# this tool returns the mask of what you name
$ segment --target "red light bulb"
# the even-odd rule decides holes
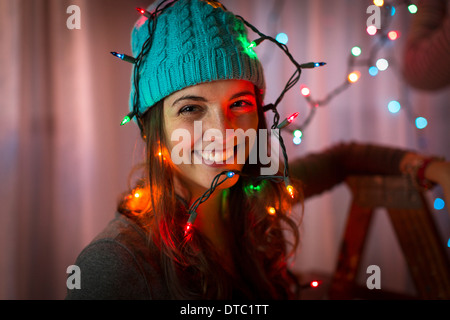
[[[299,114],[297,111],[296,113],[295,113],[284,120],[277,126],[278,129],[282,129],[290,124]]]
[[[292,115],[287,119],[290,124],[299,114],[297,111],[296,113],[295,113]]]
[[[185,236],[187,236],[192,230],[192,223],[188,222],[185,227]]]
[[[393,41],[397,39],[398,39],[399,35],[400,34],[396,31],[390,31],[388,34],[388,38]]]
[[[304,86],[302,86],[301,90],[301,94],[305,97],[309,97],[310,95],[310,89],[308,87]]]
[[[372,25],[368,27],[367,28],[366,30],[368,34],[372,36],[376,34],[377,33],[377,29],[376,26]]]
[[[310,286],[315,288],[319,286],[320,282],[319,284],[319,281],[315,280],[313,281],[311,281]]]
[[[148,18],[150,18],[151,15],[150,12],[147,11],[147,10],[140,8],[136,8],[138,12],[139,12]]]

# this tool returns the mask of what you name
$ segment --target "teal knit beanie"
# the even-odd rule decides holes
[[[216,1],[198,0],[180,0],[166,9],[157,17],[155,30],[150,50],[142,59],[139,69],[139,93],[138,110],[140,116],[156,103],[173,93],[187,87],[211,81],[232,79],[239,80],[246,80],[252,83],[264,93],[265,83],[262,66],[255,53],[251,47],[247,37],[247,31],[242,21],[232,13],[223,9]],[[133,56],[137,57],[141,51],[144,42],[149,38],[148,27],[149,20],[143,16],[137,22],[132,31],[131,43]],[[132,82],[129,107],[133,110],[135,90],[132,75]]]

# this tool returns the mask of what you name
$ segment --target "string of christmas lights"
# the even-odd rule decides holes
[[[361,71],[357,69],[365,69],[371,77],[376,77],[379,73],[388,69],[390,65],[394,65],[392,59],[390,64],[387,58],[377,58],[377,53],[387,45],[399,39],[400,35],[399,31],[391,29],[390,26],[399,6],[404,5],[410,14],[416,14],[419,8],[409,0],[403,1],[399,1],[395,4],[381,0],[374,0],[373,4],[380,8],[382,15],[383,24],[379,30],[375,25],[367,26],[366,31],[368,35],[375,38],[372,46],[369,51],[368,58],[361,59],[363,51],[360,46],[355,46],[351,48],[347,67],[347,75],[342,83],[320,100],[316,100],[312,98],[311,90],[304,84],[300,84],[300,92],[309,106],[309,113],[300,125],[296,126],[294,125],[289,127],[292,137],[293,144],[300,145],[302,141],[304,131],[311,122],[316,114],[318,108],[328,105],[330,101],[356,83],[361,77]],[[392,100],[386,105],[387,109],[390,113],[395,114],[403,110],[407,112],[407,116],[411,119],[418,131],[428,126],[428,120],[422,116],[415,115],[409,107],[409,102],[407,98],[403,98],[403,105],[397,100]],[[440,194],[438,190],[433,202],[433,208],[438,211],[445,209],[445,202]],[[276,36],[276,40],[286,45],[288,42],[288,35],[284,33],[280,33]],[[419,145],[423,146],[423,140],[419,140]],[[446,245],[450,248],[450,237]]]
[[[288,80],[285,87],[276,101],[272,104],[267,105],[262,108],[265,113],[270,110],[274,113],[272,129],[277,129],[276,134],[282,150],[284,161],[284,169],[283,176],[266,176],[248,177],[255,181],[262,180],[271,180],[279,183],[284,181],[287,192],[291,198],[295,198],[296,192],[289,179],[288,166],[288,159],[285,145],[279,130],[284,128],[291,124],[300,113],[295,113],[286,118],[279,124],[280,116],[276,108],[282,100],[287,91],[295,87],[301,76],[302,69],[308,68],[314,68],[323,66],[327,63],[321,62],[311,62],[300,64],[293,58],[285,44],[276,39],[266,35],[261,32],[255,27],[240,16],[235,16],[239,19],[249,28],[261,37],[248,44],[245,39],[241,39],[247,54],[251,56],[255,55],[253,48],[259,45],[264,41],[270,41],[278,46],[295,66],[296,70]],[[135,94],[133,108],[122,120],[121,125],[128,123],[135,117],[142,133],[142,123],[140,117],[138,104],[139,102],[139,69],[143,57],[150,49],[156,27],[157,17],[167,8],[177,1],[170,2],[164,6],[162,5],[169,0],[163,0],[157,7],[153,13],[149,12],[145,9],[137,8],[137,11],[149,19],[148,28],[149,37],[143,45],[140,54],[135,58],[122,53],[112,52],[110,53],[116,57],[127,62],[134,64],[134,78]],[[234,171],[226,171],[217,175],[213,180],[209,189],[191,205],[188,211],[189,218],[185,226],[185,237],[189,240],[192,234],[193,226],[195,220],[197,216],[196,210],[200,204],[206,201],[220,184],[236,175],[244,175],[240,172]],[[276,209],[272,207],[268,207],[268,214],[272,215],[276,213]],[[259,190],[259,185],[251,185],[253,191]],[[134,198],[139,199],[139,193],[135,192]],[[226,175],[224,180],[220,181],[219,177]],[[134,199],[132,195],[130,199]]]
[[[400,36],[397,31],[391,30],[387,32],[383,29],[379,32],[371,26],[367,28],[367,33],[372,36],[381,34],[380,41],[374,45],[367,60],[357,60],[363,51],[357,45],[350,50],[351,54],[349,61],[348,68],[353,71],[349,72],[344,82],[332,91],[322,100],[314,100],[311,96],[311,90],[303,84],[300,88],[300,92],[310,106],[310,112],[301,125],[292,130],[294,144],[300,144],[303,136],[303,131],[312,120],[318,107],[325,106],[334,98],[360,79],[362,73],[358,70],[352,70],[357,66],[367,67],[370,75],[375,76],[380,71],[386,70],[390,63],[385,59],[379,59],[373,64],[376,53],[385,45],[386,41],[395,41]],[[324,66],[325,62],[313,62],[298,64],[289,52],[287,46],[288,36],[283,33],[278,34],[276,38],[269,37],[261,32],[241,17],[237,16],[253,31],[261,37],[248,44],[247,50],[249,54],[254,53],[253,49],[267,39],[279,47],[296,67],[294,74],[290,77],[285,87],[275,103],[267,105],[263,107],[264,112],[271,110],[274,114],[272,129],[284,129],[294,121],[298,113],[289,116],[279,123],[280,116],[277,110],[278,105],[284,97],[285,93],[296,85],[300,78],[302,68],[314,68]],[[206,201],[218,186],[226,180],[242,173],[234,171],[226,171],[217,175],[213,181],[210,188],[189,207],[189,218],[185,226],[185,237],[189,238],[193,229],[193,224],[197,216],[196,210],[200,204]],[[151,13],[143,9],[137,8],[140,13],[153,21],[152,27],[148,24],[150,37],[144,44],[140,54],[136,58],[116,52],[110,52],[115,56],[134,65],[138,69],[143,56],[151,46],[152,36],[156,27],[157,16],[166,8],[176,1],[169,3],[166,7],[159,9],[167,0],[161,2],[155,12]],[[286,190],[291,197],[295,198],[295,189],[290,183],[288,171],[288,162],[286,150],[281,133],[276,137],[279,139],[285,163],[284,176],[269,176],[251,177],[256,180],[270,180],[285,183]],[[134,117],[138,118],[138,124],[141,128],[137,106],[138,96],[135,96],[135,108],[122,119],[121,125],[128,123]],[[375,5],[385,8],[384,12],[391,17],[395,14],[395,7],[382,1],[374,1]],[[388,106],[390,112],[395,113],[399,111],[401,107],[397,101],[391,101]],[[426,127],[426,119],[417,117],[416,126],[420,129]],[[408,2],[408,9],[412,15],[417,12],[417,7]],[[268,207],[266,212],[270,215],[275,215],[277,210],[273,207]],[[260,185],[256,184],[247,188],[253,192],[260,190]],[[136,87],[140,79],[135,76],[134,83]],[[225,175],[225,179],[219,182],[219,178]],[[137,88],[136,95],[140,94]]]
[[[296,145],[300,145],[304,136],[304,131],[311,122],[316,114],[317,108],[326,106],[337,96],[359,81],[362,75],[360,70],[365,69],[370,76],[374,77],[389,68],[389,60],[382,58],[376,58],[379,51],[389,43],[396,40],[401,36],[398,31],[390,29],[390,25],[396,12],[396,7],[402,5],[406,5],[410,14],[415,14],[418,10],[417,6],[409,1],[398,2],[395,7],[392,3],[386,3],[382,0],[374,0],[373,3],[381,9],[383,25],[379,29],[374,25],[368,26],[366,31],[369,36],[377,37],[374,42],[368,53],[368,57],[363,60],[362,55],[363,51],[360,46],[355,46],[351,48],[347,65],[347,73],[342,83],[329,93],[322,99],[313,99],[311,89],[304,84],[300,84],[300,92],[304,98],[309,108],[309,112],[307,116],[303,118],[303,122],[299,125],[290,127],[290,131],[292,135],[292,142]],[[422,129],[426,127],[428,123],[426,118],[408,114],[413,118],[416,129]],[[397,113],[403,108],[398,100],[392,100],[387,105],[388,111],[393,114]],[[284,33],[279,33],[275,39],[287,45],[288,40],[288,36]]]

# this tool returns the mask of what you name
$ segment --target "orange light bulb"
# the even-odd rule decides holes
[[[276,213],[276,209],[273,207],[268,207],[267,210],[270,215],[275,215]]]
[[[357,71],[355,71],[351,73],[348,76],[348,81],[351,83],[355,83],[359,80],[360,76],[360,73]]]
[[[293,197],[294,199],[294,187],[292,185],[288,185],[286,188],[292,199]]]

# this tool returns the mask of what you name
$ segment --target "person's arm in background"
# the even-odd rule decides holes
[[[302,181],[304,197],[307,198],[331,189],[341,183],[350,175],[365,175],[372,174],[395,175],[401,174],[400,169],[400,162],[408,151],[375,145],[352,143],[341,143],[320,152],[312,153],[289,162],[289,169],[290,175],[294,178]]]
[[[410,152],[405,155],[400,164],[400,172],[409,174],[416,178],[416,181],[424,187],[428,187],[426,185],[431,183],[438,184],[441,186],[444,193],[445,201],[447,208],[449,208],[450,202],[450,162],[438,158],[425,156],[414,152]],[[450,210],[446,210],[450,213]]]
[[[418,12],[413,15],[404,52],[403,67],[403,76],[406,82],[417,89],[428,90],[435,90],[443,88],[450,84],[450,18],[447,12],[447,0],[420,0],[418,3]]]
[[[304,197],[307,198],[331,189],[341,183],[350,175],[394,175],[411,174],[416,180],[419,175],[419,184],[425,184],[428,180],[442,186],[446,199],[446,203],[450,205],[450,163],[434,157],[429,157],[407,150],[377,145],[353,143],[342,143],[320,152],[313,153],[301,158],[295,159],[289,163],[289,173],[294,178],[302,181]]]

